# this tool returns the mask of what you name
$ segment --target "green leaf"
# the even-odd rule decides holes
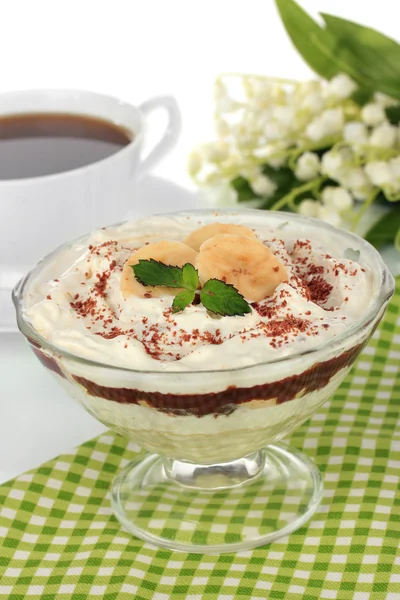
[[[365,236],[365,239],[378,249],[388,244],[393,244],[400,228],[400,206],[394,206],[391,211],[387,213],[376,223],[372,226]]]
[[[359,88],[351,95],[351,99],[358,104],[358,105],[362,107],[373,99],[373,93],[374,93],[372,89],[360,88]]]
[[[247,180],[241,176],[239,176],[232,180],[230,184],[237,193],[237,198],[239,203],[250,201],[260,197],[256,194],[255,194]]]
[[[196,290],[198,286],[198,275],[197,271],[193,265],[187,262],[182,268],[182,277],[185,288],[189,290]]]
[[[396,234],[394,241],[395,248],[400,252],[400,226]]]
[[[251,307],[235,287],[216,279],[209,279],[204,285],[200,293],[200,298],[203,305],[209,310],[219,315],[228,316],[242,316],[247,313],[251,312]]]
[[[379,61],[382,69],[380,74],[391,77],[393,73],[397,73],[400,77],[400,45],[394,40],[374,29],[336,16],[325,13],[320,13],[325,22],[328,31],[334,35],[336,39],[343,38],[349,41],[351,47],[356,47],[360,48],[362,57],[363,55],[367,63],[366,66],[373,66],[373,62],[369,63],[369,58]]]
[[[183,267],[171,266],[152,259],[139,261],[138,265],[131,265],[135,275],[139,282],[146,286],[165,286],[175,288],[184,288],[173,300],[172,308],[174,313],[181,311],[194,300],[198,284],[198,272],[190,263],[186,263]],[[232,286],[216,279],[211,279],[205,283],[200,293],[200,300],[205,307],[215,313],[226,316],[243,315],[252,310],[241,294]]]
[[[355,58],[344,45],[342,38],[338,39],[328,28],[322,28],[293,0],[275,0],[287,32],[295,46],[304,59],[314,71],[324,78],[330,79],[341,72],[348,74],[362,87],[375,89],[369,78],[364,76],[360,68],[359,60]]]
[[[303,58],[314,71],[324,78],[329,79],[339,73],[340,69],[337,64],[335,58],[335,39],[330,33],[323,29],[293,0],[276,0],[276,4],[282,20],[285,26],[286,30],[294,45]]]
[[[132,266],[136,279],[143,285],[148,286],[165,286],[175,288],[186,287],[183,277],[183,269],[176,266],[170,266],[150,258],[149,260],[139,260],[138,264]]]
[[[262,173],[270,178],[276,184],[276,189],[273,195],[268,198],[262,197],[254,193],[248,181],[244,178],[240,176],[234,179],[231,183],[232,187],[238,192],[238,202],[244,202],[258,199],[263,201],[259,208],[266,210],[270,208],[275,202],[288,193],[293,187],[301,184],[301,182],[297,180],[293,172],[290,168],[284,166],[279,168],[275,168],[267,164],[262,166]]]
[[[275,0],[286,30],[295,46],[302,56],[312,69],[324,78],[329,79],[341,72],[348,74],[365,90],[378,90],[400,100],[400,46],[397,42],[375,30],[325,13],[320,13],[326,24],[326,28],[321,27],[293,0]]]
[[[263,165],[262,170],[263,174],[269,177],[277,186],[273,195],[265,200],[259,208],[265,210],[269,210],[277,201],[290,192],[293,188],[298,186],[302,183],[295,176],[292,170],[288,167],[275,168],[269,165]]]
[[[184,310],[187,306],[193,302],[196,292],[189,289],[180,292],[176,295],[172,303],[173,313],[179,312]]]
[[[283,166],[278,168],[275,168],[267,164],[262,166],[262,170],[263,174],[270,178],[275,184],[279,190],[285,193],[291,189],[295,183],[300,184],[300,183],[296,178],[292,170],[288,167]]]
[[[400,105],[393,105],[395,106],[390,106],[385,108],[386,117],[388,118],[389,122],[393,125],[398,125],[400,122]]]
[[[393,97],[400,98],[400,87],[399,83],[400,73],[400,46],[397,42],[375,30],[329,14],[321,13],[326,25],[326,31],[336,39],[336,63],[342,66],[342,70],[351,76],[364,87],[380,91]]]

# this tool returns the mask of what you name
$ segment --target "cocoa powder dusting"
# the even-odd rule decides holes
[[[328,299],[334,287],[321,277],[318,276],[312,279],[307,285],[308,289],[310,293],[310,297],[311,301],[318,305],[324,304]]]

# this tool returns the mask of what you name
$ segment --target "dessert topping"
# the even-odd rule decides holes
[[[179,286],[173,286],[165,284],[163,288],[158,290],[154,283],[149,285],[155,286],[150,290],[146,287],[135,277],[134,272],[131,267],[138,264],[140,260],[150,261],[152,258],[154,262],[159,261],[165,265],[171,265],[181,267],[187,263],[194,265],[196,256],[196,252],[184,243],[177,241],[161,241],[142,246],[131,255],[124,265],[121,278],[121,290],[125,299],[132,294],[139,297],[158,297],[163,294],[167,294],[176,295],[179,291]]]
[[[135,277],[142,286],[163,286],[182,289],[174,299],[172,306],[173,312],[181,311],[194,301],[199,283],[198,273],[192,264],[187,263],[183,267],[171,266],[151,259],[149,260],[139,260],[138,264],[132,266]],[[241,316],[252,311],[250,307],[238,290],[228,283],[214,279],[208,279],[199,292],[199,299],[206,308],[216,314],[227,316]]]
[[[197,252],[200,250],[201,245],[209,239],[219,234],[225,234],[236,235],[256,239],[255,233],[249,228],[245,226],[237,224],[211,223],[200,228],[194,231],[185,238],[184,243],[191,247]]]
[[[212,278],[224,281],[232,285],[247,299],[257,302],[273,294],[279,284],[288,280],[288,273],[284,264],[280,262],[273,252],[259,240],[237,235],[218,234],[204,242],[201,247],[196,259],[196,266],[199,272],[200,282],[204,283]]]

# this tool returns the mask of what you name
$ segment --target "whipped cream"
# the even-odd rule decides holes
[[[48,263],[30,283],[24,294],[25,316],[42,336],[59,348],[81,357],[107,364],[136,370],[177,371],[223,370],[252,365],[288,355],[294,355],[333,340],[360,320],[368,309],[377,292],[375,278],[370,268],[355,254],[352,261],[348,256],[353,254],[336,233],[331,236],[314,221],[290,221],[286,223],[272,214],[269,218],[248,212],[242,217],[239,213],[202,216],[196,213],[155,217],[98,230],[84,239],[58,251]],[[286,267],[289,275],[288,281],[279,285],[272,296],[252,305],[252,312],[244,316],[220,317],[209,314],[201,304],[188,306],[182,313],[171,314],[172,295],[165,295],[155,298],[123,297],[119,286],[123,265],[132,253],[146,243],[163,240],[183,240],[187,234],[211,221],[242,223],[252,228],[259,240],[269,247]]]

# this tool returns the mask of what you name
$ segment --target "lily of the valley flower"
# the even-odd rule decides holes
[[[399,102],[381,93],[375,93],[371,101],[361,107],[352,98],[357,86],[347,75],[339,74],[328,82],[320,80],[296,83],[283,80],[247,75],[220,77],[215,86],[217,139],[198,148],[189,155],[188,168],[190,173],[200,185],[204,186],[211,203],[231,206],[238,201],[238,193],[230,184],[239,176],[247,181],[246,199],[253,206],[261,205],[260,199],[277,198],[277,209],[288,207],[304,215],[319,218],[334,225],[346,226],[353,221],[361,202],[367,202],[366,207],[382,191],[389,200],[400,200],[400,127],[389,123],[385,110]],[[254,194],[254,201],[248,194],[249,187]],[[277,169],[276,177],[271,173],[270,168]]]
[[[297,162],[295,172],[296,177],[301,181],[307,181],[316,178],[320,171],[320,161],[319,157],[316,153],[312,152],[306,152],[300,156]]]

